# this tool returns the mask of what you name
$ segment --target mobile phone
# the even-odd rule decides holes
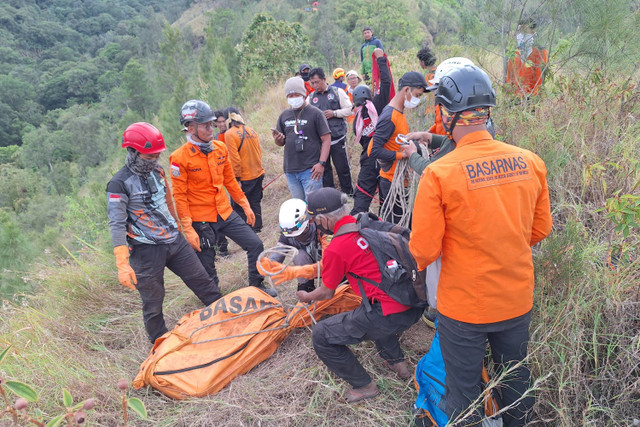
[[[271,131],[276,131],[276,128],[270,128]]]

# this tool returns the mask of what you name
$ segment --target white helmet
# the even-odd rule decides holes
[[[451,71],[460,67],[468,65],[475,65],[472,61],[467,58],[461,57],[453,57],[445,60],[438,65],[433,78],[429,80],[429,84],[435,85],[439,84],[441,78],[447,74]]]
[[[293,198],[286,201],[282,204],[279,213],[279,224],[283,234],[287,237],[294,237],[303,233],[307,228],[309,221],[307,214],[307,203],[300,199]]]

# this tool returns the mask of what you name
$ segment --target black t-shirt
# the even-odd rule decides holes
[[[328,124],[328,123],[322,111],[313,106],[308,105],[299,110],[294,110],[290,108],[282,112],[277,121],[276,129],[285,135],[285,146],[283,166],[286,173],[292,173],[304,171],[314,166],[319,162],[322,142],[321,136],[331,133]],[[296,123],[298,133],[302,132],[304,138],[302,151],[296,151]]]

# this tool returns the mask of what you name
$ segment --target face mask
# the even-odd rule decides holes
[[[308,81],[309,79],[309,73],[301,73],[301,77],[304,81]]]
[[[304,97],[290,97],[286,99],[288,103],[293,109],[297,109],[301,107],[303,107],[302,106],[304,102]]]
[[[405,98],[404,103],[404,107],[408,109],[410,109],[414,108],[418,106],[420,102],[420,98],[414,97],[416,96],[411,95],[411,100],[407,101]]]
[[[125,162],[129,169],[137,175],[144,176],[155,170],[158,164],[158,159],[152,160],[145,160],[139,157],[138,153],[134,151],[129,151]]]

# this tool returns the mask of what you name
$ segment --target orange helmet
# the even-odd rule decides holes
[[[122,148],[130,147],[143,154],[152,154],[159,153],[166,150],[164,139],[160,131],[151,124],[144,122],[139,122],[132,124],[124,131],[122,141]]]
[[[333,72],[333,78],[336,80],[341,77],[345,77],[345,73],[344,69],[340,68],[336,68]]]

